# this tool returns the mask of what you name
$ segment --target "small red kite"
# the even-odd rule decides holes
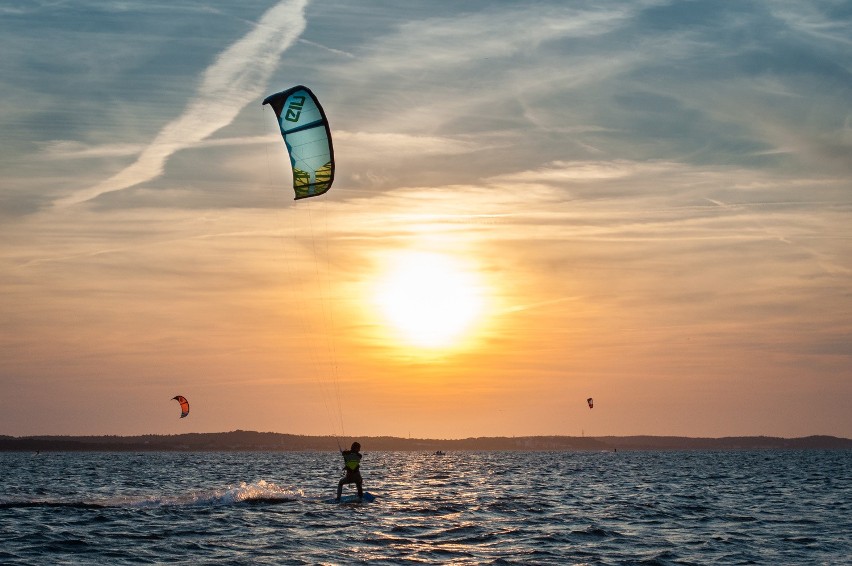
[[[173,400],[177,400],[179,402],[181,409],[181,418],[186,417],[189,413],[189,404],[186,398],[179,395],[174,397],[173,396]]]

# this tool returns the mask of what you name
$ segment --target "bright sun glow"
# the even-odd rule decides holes
[[[450,346],[468,330],[482,310],[483,300],[476,278],[448,256],[429,253],[408,253],[397,259],[379,286],[376,299],[385,317],[406,342],[423,348],[436,348]]]

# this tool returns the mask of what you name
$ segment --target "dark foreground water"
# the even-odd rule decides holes
[[[363,469],[366,488],[379,496],[373,504],[335,505],[320,502],[334,494],[341,458],[331,453],[0,453],[0,564],[129,564],[134,563],[237,564],[716,564],[850,564],[852,545],[852,451],[552,453],[452,452],[444,456],[410,453],[370,453],[365,447]]]

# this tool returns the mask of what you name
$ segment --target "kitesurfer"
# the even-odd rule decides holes
[[[357,488],[358,498],[363,499],[362,477],[360,473],[360,462],[362,458],[360,451],[361,445],[357,442],[353,442],[351,446],[350,450],[341,450],[345,465],[343,469],[345,473],[344,477],[340,479],[337,490],[337,495],[336,500],[339,502],[341,498],[343,486],[347,484],[355,483]]]

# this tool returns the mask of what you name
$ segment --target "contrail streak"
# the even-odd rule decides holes
[[[259,94],[266,86],[283,52],[293,44],[304,30],[306,25],[304,10],[308,0],[288,0],[278,4],[265,13],[252,31],[223,51],[205,71],[201,84],[192,100],[181,115],[163,127],[155,138],[141,153],[135,162],[113,176],[96,185],[76,192],[55,202],[56,206],[67,206],[87,201],[106,193],[126,189],[155,178],[162,174],[166,161],[176,152],[201,141],[232,122],[243,107],[257,100]]]

